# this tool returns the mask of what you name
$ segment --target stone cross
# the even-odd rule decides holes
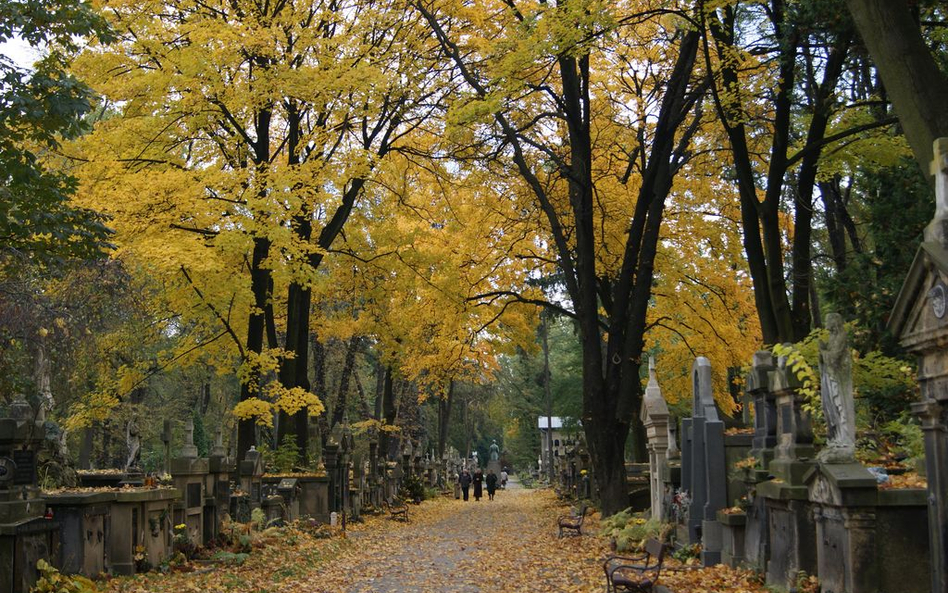
[[[215,432],[215,440],[214,445],[210,452],[210,457],[226,457],[226,450],[223,445],[222,430],[219,426]]]
[[[194,430],[193,419],[189,418],[185,422],[184,430],[185,442],[181,450],[181,456],[187,458],[196,458],[198,454],[197,448],[194,444],[193,436]]]

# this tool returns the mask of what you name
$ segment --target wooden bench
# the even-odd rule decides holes
[[[575,515],[571,515],[563,516],[558,519],[559,534],[558,537],[563,537],[565,529],[576,533],[574,535],[582,535],[581,530],[587,510],[587,505],[583,504]]]
[[[657,539],[649,539],[646,544],[644,553],[636,556],[625,556],[615,555],[611,556],[605,561],[603,566],[607,583],[607,593],[622,591],[626,592],[647,593],[652,592],[659,579],[664,559],[665,545]]]
[[[382,505],[390,513],[390,518],[405,521],[405,522],[409,521],[408,510],[408,505],[396,498],[389,502],[383,502]]]

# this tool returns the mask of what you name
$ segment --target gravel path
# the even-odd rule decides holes
[[[404,593],[427,592],[465,593],[531,590],[544,591],[587,591],[591,573],[595,574],[602,551],[594,537],[556,539],[555,516],[563,510],[555,504],[550,493],[525,489],[512,479],[505,490],[498,490],[494,502],[482,497],[480,502],[445,499],[424,505],[412,515],[410,524],[383,531],[365,531],[351,535],[354,551],[330,562],[303,590],[312,592],[379,593]],[[579,570],[586,573],[585,577],[576,574],[575,562],[581,563]]]

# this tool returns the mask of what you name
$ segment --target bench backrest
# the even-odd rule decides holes
[[[660,566],[663,563],[665,547],[663,543],[656,539],[652,538],[647,540],[645,550],[656,564]]]

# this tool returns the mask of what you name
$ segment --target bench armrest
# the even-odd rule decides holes
[[[657,580],[657,576],[660,573],[661,565],[657,564],[649,565],[627,564],[618,564],[610,566],[603,566],[608,579],[612,582],[614,573],[620,570],[631,570],[643,576],[645,575],[654,573],[656,576],[653,580]]]

